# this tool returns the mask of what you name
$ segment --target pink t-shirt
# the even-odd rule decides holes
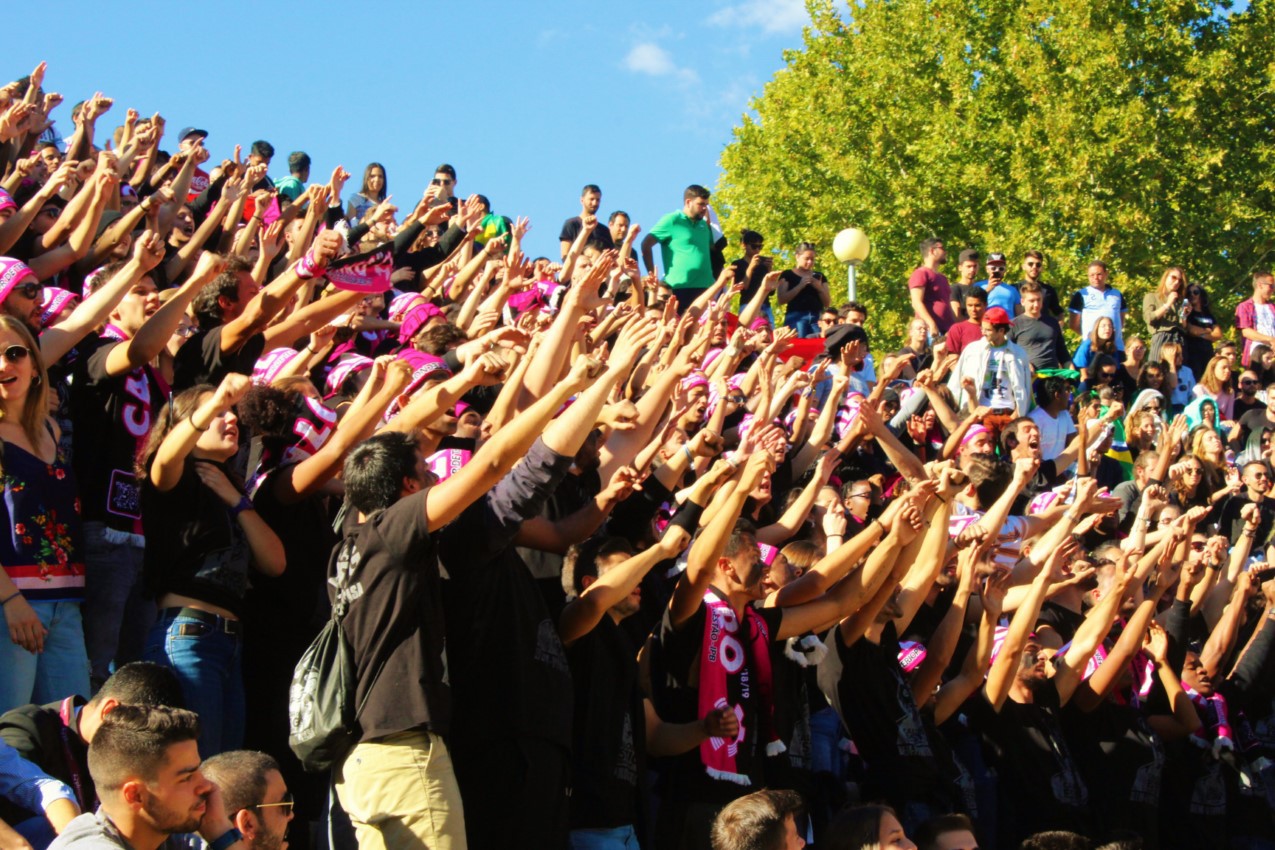
[[[957,322],[951,308],[951,289],[948,279],[942,274],[922,266],[917,268],[911,275],[908,281],[909,289],[923,289],[923,302],[935,320],[940,333],[944,334]]]

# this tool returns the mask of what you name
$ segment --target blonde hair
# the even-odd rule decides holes
[[[49,417],[48,408],[48,374],[42,358],[39,344],[23,322],[8,315],[0,315],[0,329],[8,330],[18,336],[28,350],[33,366],[33,375],[31,385],[27,392],[18,422],[28,440],[33,447],[38,446],[42,427]],[[0,421],[5,420],[5,412],[0,408]]]

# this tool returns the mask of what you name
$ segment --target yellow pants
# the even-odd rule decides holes
[[[360,850],[466,850],[466,841],[462,801],[447,747],[441,737],[421,730],[414,730],[359,744],[350,752],[337,774],[335,786],[339,801],[353,822]]]

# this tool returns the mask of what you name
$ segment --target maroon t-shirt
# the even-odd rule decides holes
[[[957,322],[950,305],[951,287],[946,276],[922,266],[913,272],[908,281],[909,289],[919,288],[923,290],[923,301],[936,322],[940,333],[945,333]]]
[[[969,321],[962,321],[955,324],[946,332],[946,346],[949,354],[960,354],[964,347],[977,340],[982,338],[982,327],[981,322],[976,324]]]

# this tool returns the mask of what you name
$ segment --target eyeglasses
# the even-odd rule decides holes
[[[866,492],[852,493],[848,494],[846,498],[865,498],[870,499],[872,495],[871,491],[864,491]]]
[[[248,808],[260,809],[277,807],[285,809],[290,812],[294,805],[294,801],[292,793],[288,790],[283,796],[281,801],[273,803],[262,803]]]
[[[197,332],[197,328],[193,325],[186,325],[188,326],[178,328],[174,331],[174,335],[184,338],[188,338],[192,336]]]
[[[15,364],[23,361],[31,354],[30,349],[21,345],[15,344],[7,347],[0,352],[0,357],[12,364]]]
[[[43,283],[37,282],[25,282],[15,286],[11,291],[16,292],[28,299],[34,300],[41,297],[44,289]]]

